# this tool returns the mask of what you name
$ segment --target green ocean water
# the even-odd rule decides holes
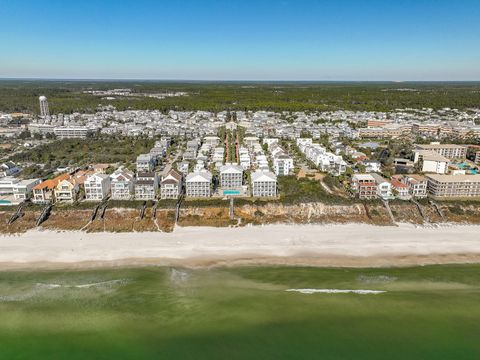
[[[338,269],[283,267],[252,267],[194,270],[153,267],[136,269],[115,269],[80,271],[0,272],[0,359],[313,359],[480,359],[480,265],[454,265],[388,269]],[[329,294],[325,293],[303,294],[286,289],[350,289],[383,290],[382,294]]]

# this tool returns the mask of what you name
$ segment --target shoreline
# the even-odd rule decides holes
[[[350,223],[327,225],[275,225],[249,226],[241,228],[180,227],[169,233],[143,232],[117,233],[89,233],[78,231],[57,231],[31,230],[21,234],[0,235],[0,270],[94,269],[99,268],[154,266],[174,266],[194,268],[206,268],[220,266],[273,265],[333,267],[385,267],[464,263],[480,263],[480,225],[442,225],[435,227],[423,227],[404,223],[397,226],[381,226]]]

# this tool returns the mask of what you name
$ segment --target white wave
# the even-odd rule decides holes
[[[118,280],[113,280],[100,282],[83,284],[78,285],[74,285],[73,287],[78,288],[85,288],[98,287],[102,287],[114,285],[119,284],[125,284],[127,281],[124,279],[116,279]]]
[[[106,287],[118,284],[124,284],[128,281],[124,279],[114,279],[116,280],[112,280],[92,283],[73,285],[69,285],[41,283],[37,283],[36,286],[43,289],[54,289],[63,287],[66,288],[81,288],[102,287]]]
[[[384,293],[387,291],[375,290],[366,290],[358,289],[360,290],[344,289],[288,289],[284,291],[291,292],[298,292],[304,294],[324,293],[327,294],[342,294],[346,293],[363,294],[361,295],[370,294],[379,294]]]

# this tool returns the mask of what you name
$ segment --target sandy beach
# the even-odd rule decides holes
[[[0,236],[0,269],[81,268],[111,266],[134,266],[150,264],[193,267],[262,264],[329,266],[399,266],[456,263],[471,263],[480,262],[480,226],[445,225],[440,227],[417,227],[410,224],[401,224],[397,227],[385,227],[360,224],[340,225],[275,225],[239,228],[221,228],[193,227],[177,228],[171,233],[104,233],[29,231],[23,234]]]

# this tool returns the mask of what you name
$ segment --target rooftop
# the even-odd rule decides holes
[[[466,182],[464,183],[475,182],[479,182],[480,184],[480,174],[474,175],[466,175],[464,174],[452,175],[434,174],[430,174],[425,176],[428,178],[439,182],[449,183]]]

